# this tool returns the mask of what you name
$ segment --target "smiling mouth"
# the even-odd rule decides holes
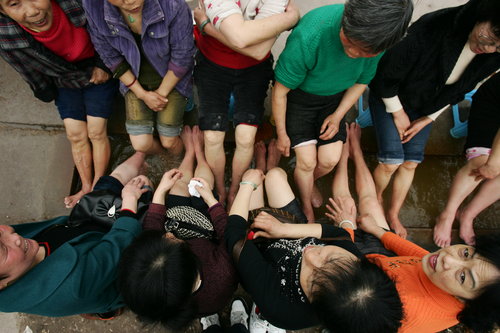
[[[436,271],[436,270],[438,255],[434,255],[429,258],[429,264],[431,268],[435,271]]]
[[[45,17],[37,21],[32,22],[31,24],[39,27],[42,26],[44,26],[47,22],[47,18]]]
[[[26,254],[28,250],[28,246],[29,246],[27,241],[28,240],[24,239],[24,251]]]

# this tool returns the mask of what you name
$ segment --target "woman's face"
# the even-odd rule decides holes
[[[325,263],[335,258],[339,258],[356,259],[355,255],[341,247],[331,245],[327,246],[313,245],[315,246],[308,246],[303,250],[302,261],[302,266],[306,265],[305,266],[312,271],[317,268],[321,268]]]
[[[353,58],[368,58],[377,56],[380,53],[373,53],[369,51],[368,51],[355,41],[349,39],[344,33],[343,29],[341,29],[340,32],[340,39],[344,49],[344,52],[348,57]]]
[[[437,287],[456,297],[464,299],[474,299],[478,294],[481,288],[493,281],[500,278],[500,271],[492,264],[486,261],[478,255],[476,255],[474,247],[465,245],[453,245],[428,254],[422,260],[422,264],[424,272]]]
[[[37,263],[37,257],[40,247],[36,241],[24,238],[17,234],[12,227],[5,225],[0,225],[0,276],[6,276],[4,279],[0,280],[0,289],[5,288],[9,282],[16,280],[29,270],[33,266]]]
[[[137,14],[142,12],[143,4],[144,4],[144,0],[108,0],[108,2],[114,6],[119,8],[125,12],[134,15],[132,14]]]
[[[40,32],[49,30],[52,25],[53,20],[52,9],[50,0],[0,0],[0,12],[9,17],[18,23],[33,31]]]
[[[500,52],[500,40],[492,31],[490,22],[483,22],[475,25],[472,31],[469,36],[469,43],[471,51],[476,54],[480,54]]]

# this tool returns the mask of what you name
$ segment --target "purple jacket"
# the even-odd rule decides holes
[[[195,50],[193,38],[193,23],[190,9],[184,0],[145,0],[142,15],[142,43],[143,49],[151,64],[163,78],[168,70],[172,70],[176,76],[182,78],[175,87],[180,93],[188,98],[192,92],[192,78],[193,58]],[[87,14],[88,30],[95,48],[109,69],[114,72],[123,61],[128,62],[133,73],[138,76],[141,62],[139,49],[129,28],[123,18],[118,8],[112,5],[106,0],[83,0],[83,5]],[[122,82],[120,86],[121,93],[125,94],[128,90]]]

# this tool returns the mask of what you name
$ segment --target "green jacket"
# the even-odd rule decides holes
[[[0,291],[0,312],[20,312],[55,317],[86,313],[101,313],[111,311],[124,305],[116,287],[117,267],[121,253],[142,230],[140,223],[136,219],[129,217],[121,217],[114,224],[112,228],[108,233],[88,232],[65,243],[10,286]],[[65,216],[42,222],[29,223],[13,226],[18,233],[24,237],[30,238],[46,228],[54,224],[64,224],[69,217]]]

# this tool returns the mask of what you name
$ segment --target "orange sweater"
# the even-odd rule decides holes
[[[422,267],[421,259],[429,252],[413,243],[403,239],[391,232],[386,232],[381,240],[385,248],[397,254],[397,257],[389,257],[377,254],[366,255],[369,259],[383,269],[389,277],[394,280],[403,304],[404,318],[399,332],[410,333],[418,333],[437,332],[458,324],[457,315],[463,309],[463,305],[459,300],[435,286],[425,274]]]

